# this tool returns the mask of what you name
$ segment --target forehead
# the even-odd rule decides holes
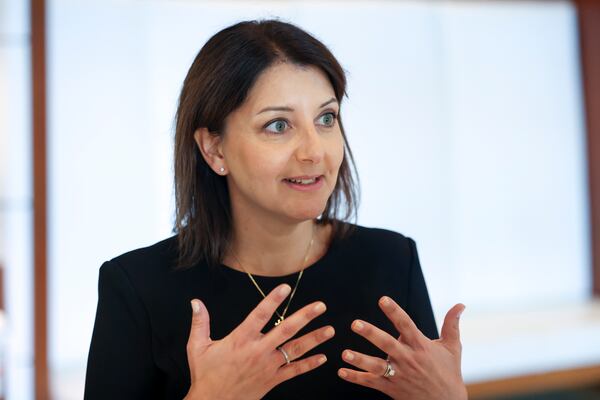
[[[288,63],[279,63],[266,69],[258,78],[248,94],[245,106],[250,112],[257,112],[264,107],[290,105],[304,103],[308,105],[315,103],[319,104],[336,95],[327,76],[320,68],[313,66],[300,66]]]

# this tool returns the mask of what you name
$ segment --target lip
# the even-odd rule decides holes
[[[306,192],[310,192],[319,190],[324,184],[324,179],[323,175],[315,175],[313,176],[304,176],[300,177],[288,178],[289,179],[304,179],[319,178],[315,183],[307,185],[297,184],[290,182],[285,179],[283,181],[287,186],[295,190]]]
[[[311,176],[305,175],[301,176],[298,176],[285,178],[287,179],[291,179],[300,180],[305,179],[303,180],[316,178],[319,177],[323,176],[321,175],[313,175]]]

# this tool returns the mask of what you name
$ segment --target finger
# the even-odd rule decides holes
[[[412,348],[416,349],[423,348],[423,340],[428,340],[417,327],[409,316],[394,300],[387,296],[383,296],[379,302],[380,307],[401,335],[405,343],[408,343]]]
[[[307,352],[319,345],[330,339],[334,336],[335,332],[334,328],[331,326],[327,326],[306,334],[299,338],[289,341],[282,346],[289,357],[290,361],[294,360],[302,356]],[[276,357],[284,363],[285,359],[281,353],[282,352],[277,351]]]
[[[297,334],[297,332],[310,322],[312,320],[321,314],[326,311],[326,306],[322,301],[317,301],[306,306],[297,311],[282,322],[277,326],[269,331],[263,338],[264,344],[269,347],[274,348],[290,339]]]
[[[192,319],[190,333],[188,340],[188,347],[193,347],[193,348],[205,346],[211,342],[210,335],[210,320],[208,311],[203,302],[197,299],[193,299],[191,302],[192,310]]]
[[[354,366],[363,370],[367,372],[371,372],[375,375],[382,376],[387,369],[387,362],[381,358],[368,355],[358,352],[349,350],[345,350],[342,354],[343,360]]]
[[[460,316],[466,307],[464,304],[459,303],[449,310],[445,317],[443,325],[441,331],[441,337],[440,339],[450,345],[458,351],[462,350],[461,349],[460,338],[460,332],[459,328]]]
[[[375,389],[384,393],[388,394],[387,385],[391,384],[387,379],[369,372],[365,372],[344,368],[340,368],[338,371],[338,376],[343,379],[350,382]]]
[[[287,284],[283,284],[278,286],[269,293],[248,315],[245,319],[234,331],[241,333],[242,337],[252,337],[260,334],[265,325],[269,322],[277,308],[278,308],[291,291],[291,287]]]
[[[365,321],[359,320],[355,320],[351,326],[352,330],[362,336],[384,352],[397,359],[404,359],[411,350],[409,346],[397,340],[388,333]]]
[[[277,370],[276,377],[276,381],[279,383],[288,380],[312,370],[324,364],[327,360],[326,356],[323,354],[319,354],[317,355],[311,356],[304,359],[295,361],[287,365],[282,366]],[[280,351],[274,350],[278,352]]]

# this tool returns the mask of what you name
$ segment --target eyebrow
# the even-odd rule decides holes
[[[287,106],[279,106],[277,107],[267,107],[258,112],[256,115],[260,114],[267,111],[286,111],[291,112],[295,111],[291,107]],[[329,104],[333,102],[337,102],[337,98],[332,98],[327,101],[319,106],[319,108],[322,108]]]

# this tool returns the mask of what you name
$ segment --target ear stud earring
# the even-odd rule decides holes
[[[219,170],[222,174],[225,170],[224,167],[220,167],[220,170]]]

